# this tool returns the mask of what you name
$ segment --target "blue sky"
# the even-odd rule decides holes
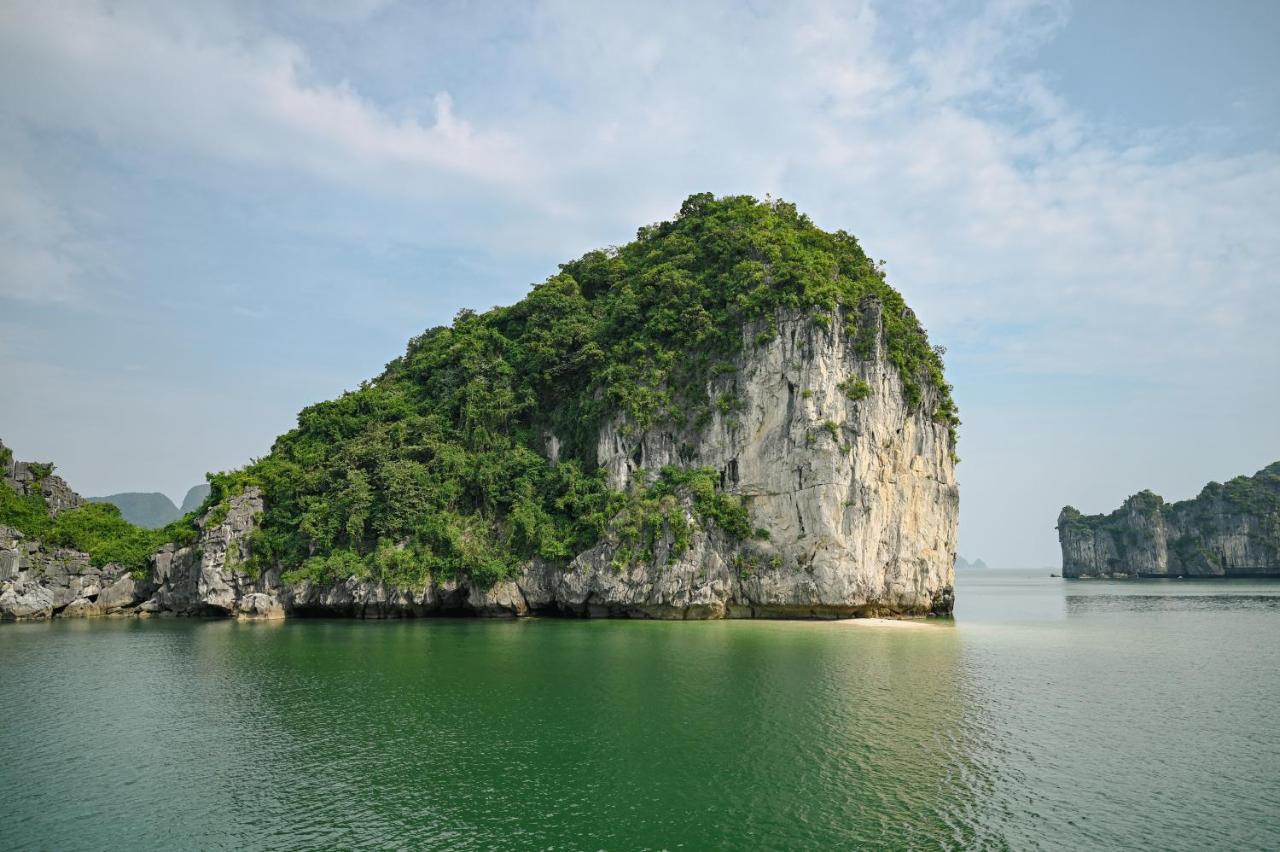
[[[0,436],[23,458],[52,459],[82,494],[157,489],[178,497],[205,474],[263,454],[300,408],[376,375],[410,337],[466,308],[513,302],[570,256],[632,238],[637,226],[667,217],[694,191],[783,196],[825,226],[855,232],[943,345],[961,409],[961,552],[1003,566],[1057,564],[1054,520],[1062,503],[1102,512],[1144,486],[1175,499],[1280,458],[1280,86],[1280,5],[1268,2],[1056,3],[646,3],[405,4],[365,0],[349,3],[10,2],[0,7]]]

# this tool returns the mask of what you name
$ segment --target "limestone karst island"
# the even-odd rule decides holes
[[[1147,489],[1126,499],[1122,507],[1108,514],[1084,515],[1071,506],[1064,507],[1056,523],[1062,550],[1063,577],[1072,578],[1256,577],[1280,575],[1280,461],[1250,476],[1238,476],[1224,483],[1208,483],[1195,498],[1169,503]]]
[[[11,619],[162,613],[268,618],[297,614],[377,618],[437,614],[627,616],[670,619],[945,615],[951,613],[959,497],[955,471],[958,417],[939,353],[907,304],[849,233],[822,231],[790,203],[705,194],[688,197],[673,220],[641,228],[633,242],[571,261],[513,306],[459,313],[451,326],[430,329],[409,342],[405,353],[359,389],[305,409],[267,455],[237,470],[210,476],[211,493],[198,509],[156,531],[132,526],[108,503],[85,504],[45,463],[22,462],[0,449],[0,616]]]

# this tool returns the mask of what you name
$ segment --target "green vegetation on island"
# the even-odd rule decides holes
[[[148,529],[133,524],[123,518],[118,507],[109,503],[91,503],[52,514],[41,492],[41,484],[53,471],[53,464],[33,464],[28,466],[34,478],[29,494],[20,494],[8,482],[0,481],[0,525],[12,527],[27,537],[38,540],[51,547],[63,547],[87,553],[94,565],[117,563],[140,575],[147,571],[150,555],[166,543],[189,544],[196,540],[195,513],[174,521],[159,529]],[[8,457],[0,467],[6,469],[12,457],[6,447],[3,451]]]
[[[410,585],[464,573],[481,586],[511,575],[529,558],[564,562],[612,533],[621,543],[614,566],[653,558],[658,538],[669,533],[676,554],[689,545],[691,529],[682,504],[691,506],[697,523],[733,539],[766,538],[769,531],[751,529],[741,499],[722,491],[713,470],[668,468],[624,493],[611,490],[596,463],[596,439],[603,420],[625,414],[627,429],[663,425],[699,432],[718,414],[731,419],[743,403],[731,393],[710,397],[708,381],[733,370],[742,348],[766,345],[776,335],[779,312],[799,312],[832,333],[848,334],[862,357],[869,358],[877,341],[860,318],[873,299],[881,316],[886,357],[900,375],[907,404],[949,427],[953,445],[958,419],[940,357],[912,312],[851,234],[823,232],[789,203],[701,194],[688,197],[675,220],[641,228],[634,242],[575,259],[513,306],[459,313],[451,326],[433,328],[409,342],[406,353],[359,389],[301,411],[296,428],[278,438],[269,454],[240,470],[209,475],[211,492],[201,507],[215,524],[227,510],[229,497],[252,485],[263,490],[265,508],[240,567],[251,572],[279,566],[287,582],[373,577]],[[114,561],[142,571],[150,554],[165,542],[189,543],[196,536],[195,512],[154,531],[133,525],[111,503],[96,503],[50,515],[37,487],[30,498],[0,488],[0,521],[46,542],[86,551],[97,564]],[[840,387],[854,401],[871,395],[866,381],[851,378]],[[839,423],[822,423],[838,445]],[[745,325],[761,329],[744,343]],[[551,435],[559,446],[549,459]]]
[[[1073,531],[1082,532],[1104,530],[1120,533],[1126,529],[1128,516],[1134,511],[1163,514],[1170,517],[1182,515],[1194,519],[1209,521],[1224,508],[1236,514],[1256,516],[1269,521],[1280,521],[1280,462],[1274,462],[1251,476],[1238,476],[1224,483],[1212,482],[1206,484],[1196,498],[1170,503],[1147,488],[1126,499],[1124,506],[1109,513],[1090,515],[1083,514],[1071,506],[1064,507],[1061,523]]]
[[[888,360],[897,368],[910,406],[931,405],[930,416],[954,429],[958,421],[940,355],[902,299],[849,233],[824,233],[789,203],[702,194],[687,198],[677,219],[640,229],[636,240],[620,248],[594,251],[568,264],[517,304],[480,313],[462,310],[451,326],[434,328],[415,338],[382,375],[337,399],[305,408],[296,428],[277,439],[270,454],[237,471],[210,475],[214,505],[252,484],[264,491],[266,510],[251,541],[249,569],[281,565],[287,581],[331,581],[353,575],[414,582],[466,573],[482,585],[513,574],[527,559],[568,560],[612,531],[623,541],[622,558],[652,558],[652,544],[662,530],[687,543],[677,499],[690,498],[699,523],[738,539],[768,533],[749,529],[739,498],[721,493],[711,472],[669,469],[627,494],[611,491],[595,462],[595,442],[601,421],[622,412],[636,430],[660,423],[701,429],[717,411],[730,416],[738,400],[708,397],[707,380],[733,368],[747,322],[764,324],[752,346],[772,340],[779,310],[806,311],[826,329],[840,310],[859,347],[874,346],[858,326],[859,308],[869,296],[880,302]],[[557,461],[548,460],[546,446],[551,434],[561,443]],[[845,391],[856,400],[871,390],[855,381]]]

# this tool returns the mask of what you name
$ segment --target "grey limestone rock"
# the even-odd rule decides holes
[[[166,611],[196,615],[232,615],[275,617],[283,610],[278,599],[277,578],[273,572],[258,577],[248,570],[249,538],[263,509],[261,493],[257,488],[248,488],[241,494],[230,497],[226,512],[213,508],[200,520],[201,532],[196,545],[185,547],[165,546],[152,557],[152,575],[156,588],[148,604],[149,611]]]
[[[876,613],[914,615],[948,610],[953,580],[958,503],[952,442],[947,427],[929,418],[929,403],[914,410],[907,405],[899,376],[884,351],[879,302],[866,303],[858,321],[872,325],[876,347],[864,358],[844,331],[843,314],[824,324],[803,312],[780,313],[771,342],[754,344],[765,325],[747,325],[737,369],[712,381],[711,397],[735,400],[730,413],[717,410],[706,430],[637,429],[619,418],[600,431],[598,455],[616,488],[667,465],[714,468],[724,489],[745,499],[753,526],[769,531],[769,540],[735,545],[705,530],[690,551],[668,564],[619,577],[608,568],[608,542],[575,559],[560,584],[561,602],[573,607],[596,605],[669,615],[837,616]],[[844,392],[850,380],[865,382],[871,393],[858,400]]]
[[[25,538],[18,531],[0,526],[0,620],[30,620],[51,618],[57,615],[91,615],[119,608],[113,601],[107,604],[101,602],[104,587],[113,586],[124,580],[133,581],[121,566],[112,563],[99,567],[91,564],[87,555],[74,550],[46,547],[43,543]]]

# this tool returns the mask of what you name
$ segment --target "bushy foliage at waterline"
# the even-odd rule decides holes
[[[603,419],[623,414],[634,429],[667,423],[699,430],[718,413],[732,417],[738,400],[707,395],[708,378],[729,369],[743,346],[764,345],[775,335],[779,311],[803,311],[833,333],[856,334],[859,311],[873,299],[881,312],[886,356],[900,374],[907,402],[954,430],[958,421],[939,355],[902,299],[849,233],[825,233],[788,203],[701,194],[686,199],[676,219],[640,229],[635,242],[573,260],[517,304],[480,313],[462,311],[450,327],[434,328],[415,338],[382,375],[340,398],[304,409],[295,428],[278,439],[269,455],[238,471],[211,476],[213,505],[251,484],[264,490],[266,510],[250,544],[250,564],[284,567],[286,579],[330,581],[355,574],[404,581],[467,574],[483,584],[510,575],[527,559],[566,560],[609,535],[618,536],[627,558],[651,559],[656,532],[687,538],[675,505],[691,504],[698,523],[735,538],[755,535],[737,498],[717,493],[715,479],[664,474],[627,495],[611,491],[595,459],[595,441]],[[560,442],[559,458],[552,463],[546,451],[551,434]],[[744,345],[743,329],[749,322],[763,329]],[[848,325],[831,329],[838,312]]]

